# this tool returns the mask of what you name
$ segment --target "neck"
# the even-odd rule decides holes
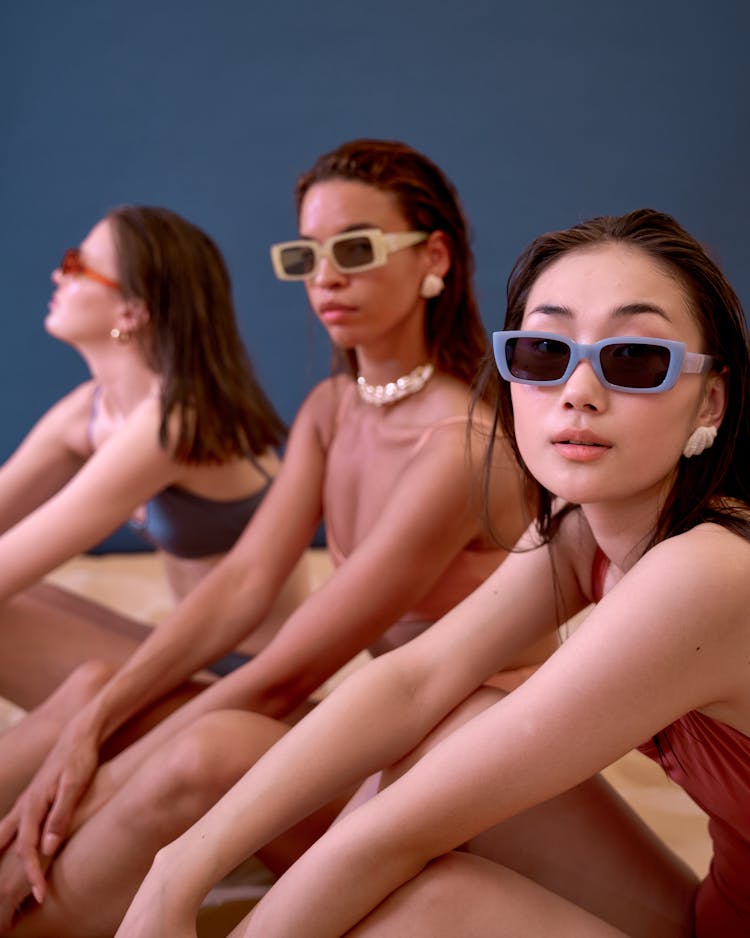
[[[624,572],[631,568],[642,555],[654,532],[658,516],[663,500],[649,496],[636,501],[629,499],[620,504],[597,504],[583,505],[582,510],[597,543],[614,565]]]
[[[102,398],[106,408],[111,416],[127,416],[145,399],[159,392],[159,378],[146,364],[136,347],[124,346],[112,347],[94,351],[79,349],[95,382],[102,390]]]

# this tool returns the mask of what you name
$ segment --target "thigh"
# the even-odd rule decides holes
[[[660,935],[690,933],[692,900],[698,881],[692,870],[667,847],[604,779],[598,776],[569,791],[500,824],[463,846],[464,851],[507,867],[632,934]],[[401,774],[444,737],[504,696],[502,691],[484,686],[455,709],[415,750],[382,776],[384,785]]]
[[[87,704],[111,676],[114,667],[101,662],[90,661],[79,667],[41,704],[17,723],[0,734],[0,816],[4,815],[32,778],[54,745],[67,722]]]
[[[690,935],[692,931],[692,903],[698,880],[694,872],[670,850],[602,777],[596,776],[563,794],[501,823],[470,841],[461,849],[512,869],[634,936]]]
[[[457,938],[516,938],[553,935],[557,938],[624,938],[624,933],[519,874],[478,857],[453,853],[434,861],[419,875],[391,895],[359,925],[347,933],[346,938]],[[670,933],[660,932],[660,936],[667,938]]]
[[[142,638],[149,634],[149,628],[90,601],[45,584],[41,584],[0,605],[0,694],[26,709],[32,709],[47,697],[83,662],[96,658],[118,666],[127,659]]]

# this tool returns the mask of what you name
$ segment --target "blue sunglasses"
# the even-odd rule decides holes
[[[715,366],[715,358],[703,354],[688,352],[683,342],[653,338],[625,336],[605,339],[591,344],[578,343],[564,336],[552,333],[519,330],[493,332],[493,344],[496,363],[502,377],[507,381],[538,386],[552,386],[566,383],[582,359],[589,361],[599,381],[608,389],[637,393],[656,393],[672,389],[681,373],[704,374]]]

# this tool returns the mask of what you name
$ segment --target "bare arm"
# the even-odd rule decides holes
[[[210,709],[241,707],[277,717],[285,715],[340,667],[379,636],[428,592],[455,556],[476,533],[479,527],[475,484],[480,451],[472,465],[466,461],[464,429],[458,425],[451,434],[436,435],[433,442],[403,474],[373,528],[333,576],[292,615],[268,647],[253,660],[180,709],[114,761],[111,769],[114,774],[141,760],[146,752],[154,751],[169,735]],[[508,518],[502,518],[506,532],[520,533],[522,518],[514,486],[508,487],[506,498]],[[226,591],[241,598],[243,611],[248,607],[247,590],[254,573],[245,566],[238,569],[238,582]],[[287,472],[293,454],[288,453],[283,472]],[[125,668],[137,663],[138,652]],[[149,692],[149,682],[143,681],[144,692]],[[166,654],[174,655],[174,648],[166,648]],[[308,486],[313,484],[307,471]]]
[[[188,921],[209,888],[246,856],[303,817],[373,771],[398,759],[413,748],[441,718],[530,641],[554,627],[554,606],[547,550],[542,550],[511,556],[491,578],[436,625],[403,647],[375,661],[351,677],[290,732],[198,823],[160,854],[138,900],[134,916],[168,895],[171,909]],[[528,601],[522,609],[508,585],[515,578]],[[497,623],[507,618],[514,628],[500,629]],[[578,586],[568,583],[571,593]]]
[[[747,694],[747,579],[750,572],[750,547],[726,532],[702,530],[672,540],[651,551],[593,613],[580,629],[526,684],[444,740],[392,786],[331,829],[280,881],[258,908],[247,934],[274,938],[298,934],[301,922],[309,938],[344,934],[396,888],[424,869],[425,864],[493,825],[578,784],[686,712],[698,708],[735,713],[737,724],[750,729]],[[681,569],[691,569],[690,582],[679,574]]]
[[[8,517],[19,512],[7,510],[12,501],[24,514],[0,539],[0,601],[33,583],[64,561],[95,544],[125,521],[137,506],[173,481],[180,473],[180,467],[158,442],[158,401],[144,401],[116,433],[90,457],[84,458],[69,446],[70,436],[85,434],[85,429],[65,426],[68,422],[80,424],[87,416],[90,403],[89,386],[84,386],[62,402],[41,421],[3,469],[0,479],[0,504]]]
[[[5,532],[54,494],[78,471],[87,457],[85,423],[93,390],[93,382],[87,382],[68,394],[49,409],[37,422],[10,457],[0,466],[0,532]]]

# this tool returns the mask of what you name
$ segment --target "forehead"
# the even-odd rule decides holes
[[[105,218],[98,222],[85,237],[81,243],[81,250],[85,257],[91,260],[96,259],[114,260],[115,249],[114,244],[114,238],[110,221]]]
[[[531,287],[526,306],[527,313],[542,304],[565,305],[575,312],[600,311],[634,303],[646,303],[663,308],[669,312],[691,315],[688,295],[684,287],[670,269],[639,248],[631,245],[612,243],[573,251],[560,257],[541,273]]]
[[[320,239],[356,226],[368,226],[377,227],[387,231],[404,229],[406,222],[395,194],[355,180],[333,179],[313,184],[305,195],[300,206],[299,227],[302,234]]]

